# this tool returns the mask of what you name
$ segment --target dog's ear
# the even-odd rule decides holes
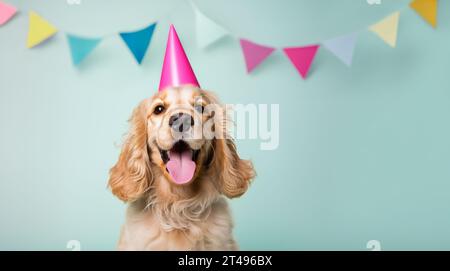
[[[220,191],[229,198],[238,197],[245,193],[248,188],[250,182],[256,175],[251,161],[240,159],[234,143],[231,139],[214,139],[214,151],[213,166],[218,178]]]
[[[227,112],[228,108],[226,106],[222,106],[218,98],[211,92],[203,90],[202,94],[209,104],[207,111],[214,111],[214,114],[211,114],[213,123],[214,138],[212,142],[213,146],[212,161],[209,165],[213,172],[213,176],[217,179],[220,192],[230,198],[238,197],[245,193],[248,188],[250,182],[256,175],[251,161],[240,159],[233,141],[228,134],[228,127],[230,123]]]
[[[115,166],[111,168],[110,172],[109,185],[113,194],[123,201],[132,201],[137,199],[149,189],[152,181],[152,175],[150,167],[149,153],[147,147],[147,122],[146,118],[147,100],[144,100],[135,108],[129,121],[130,123],[130,129],[122,148],[119,158]]]

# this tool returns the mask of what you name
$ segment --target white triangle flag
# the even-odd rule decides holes
[[[337,57],[344,63],[348,66],[352,66],[351,65],[353,59],[353,55],[357,39],[357,33],[352,33],[345,35],[341,36],[328,40],[323,43],[323,46]]]
[[[193,8],[195,13],[196,29],[196,35],[197,43],[200,48],[205,48],[219,40],[229,34],[229,32],[221,26],[219,25],[204,14],[198,9],[191,0],[191,4]]]

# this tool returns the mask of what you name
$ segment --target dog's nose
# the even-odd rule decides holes
[[[173,115],[172,115],[169,120],[169,125],[174,131],[182,133],[189,131],[189,130],[194,124],[194,120],[192,116],[188,114],[184,113],[177,113]]]

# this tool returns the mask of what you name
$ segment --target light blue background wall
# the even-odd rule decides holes
[[[434,31],[412,11],[405,9],[401,16],[398,49],[391,49],[371,33],[363,33],[356,49],[353,68],[348,69],[325,50],[320,50],[308,79],[303,81],[286,57],[279,50],[251,75],[246,75],[239,44],[229,37],[205,52],[196,47],[193,12],[186,1],[110,0],[83,0],[81,5],[68,5],[65,0],[7,0],[21,9],[21,13],[0,30],[0,249],[47,249],[64,250],[68,239],[80,239],[83,250],[114,249],[126,207],[106,189],[108,170],[116,162],[122,137],[127,128],[126,121],[137,102],[155,92],[158,82],[169,22],[175,24],[202,85],[217,92],[226,103],[280,103],[280,145],[276,151],[259,151],[259,141],[249,140],[237,142],[241,155],[254,161],[258,176],[248,193],[232,203],[236,224],[235,232],[242,249],[335,250],[365,250],[367,240],[380,240],[383,249],[450,249],[450,105],[450,1],[440,1],[439,27]],[[258,42],[279,46],[305,45],[363,28],[396,10],[407,6],[408,1],[383,0],[380,6],[369,6],[365,0],[240,1],[236,0],[205,1],[196,0],[201,10],[236,34]],[[31,50],[25,48],[28,19],[27,12],[31,8],[63,30],[76,34],[93,36],[138,29],[161,17],[147,56],[142,66],[137,65],[120,39],[114,36],[105,40],[79,68],[73,68],[64,34],[60,33],[48,42]]]

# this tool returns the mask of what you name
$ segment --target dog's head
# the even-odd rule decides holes
[[[134,111],[130,120],[131,126],[117,163],[110,171],[109,187],[116,196],[125,201],[135,201],[147,193],[157,193],[159,197],[163,197],[170,201],[174,201],[196,196],[200,193],[223,194],[230,198],[240,196],[247,190],[249,182],[255,175],[251,162],[239,158],[233,141],[226,134],[226,115],[223,107],[219,105],[217,98],[209,92],[195,87],[186,86],[184,87],[170,88],[156,94],[149,99],[143,100]]]

